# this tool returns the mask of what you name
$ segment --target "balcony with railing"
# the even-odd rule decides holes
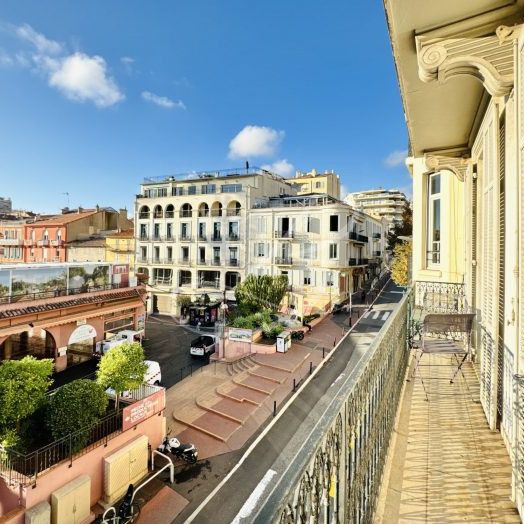
[[[211,241],[215,242],[219,242],[222,241],[222,236],[219,234],[213,234],[212,238],[211,236]]]
[[[449,382],[459,363],[449,354],[427,354],[418,362],[420,319],[430,313],[445,311],[452,331],[455,320],[466,308],[463,284],[417,282],[401,299],[374,340],[358,355],[348,376],[343,377],[339,392],[322,410],[305,439],[275,478],[271,488],[257,501],[256,522],[348,522],[355,523],[380,522],[521,522],[511,498],[512,463],[499,433],[490,430],[480,403],[479,381],[472,362],[466,360],[453,381]],[[517,376],[514,380],[517,401],[514,413],[520,437],[524,434],[524,378]],[[523,486],[524,442],[515,446],[513,474],[517,486]],[[449,331],[435,340],[445,343],[454,332]]]
[[[42,247],[48,247],[50,244],[50,240],[48,239],[42,239],[37,241],[37,246]]]
[[[231,241],[236,241],[234,242],[240,241],[240,235],[237,233],[229,233],[227,237],[228,240]]]
[[[179,241],[184,242],[191,242],[192,240],[192,236],[189,234],[181,234],[179,237]]]
[[[275,264],[278,265],[291,265],[293,264],[293,260],[292,257],[286,256],[282,256],[284,257],[275,257]]]
[[[285,230],[275,230],[274,234],[274,238],[279,239],[293,239],[294,237],[294,233],[293,231]]]
[[[239,267],[240,265],[239,259],[235,258],[231,258],[227,260],[226,264],[231,267]]]
[[[200,233],[198,236],[198,240],[202,242],[206,242],[207,240],[207,235],[204,233]]]
[[[18,246],[22,246],[24,242],[23,239],[15,238],[0,238],[0,245],[9,246],[14,246],[12,247]]]

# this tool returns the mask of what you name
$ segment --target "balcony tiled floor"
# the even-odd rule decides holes
[[[511,499],[511,472],[510,461],[500,433],[489,430],[479,399],[479,388],[474,369],[469,363],[463,367],[464,377],[459,374],[453,385],[448,382],[454,369],[449,356],[423,355],[421,370],[428,392],[429,401],[425,400],[424,390],[418,376],[406,384],[396,436],[392,442],[394,447],[387,465],[375,522],[402,523],[425,522],[437,523],[466,522],[487,523],[521,522]]]

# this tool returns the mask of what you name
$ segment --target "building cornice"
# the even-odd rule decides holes
[[[445,83],[448,79],[461,75],[470,75],[480,80],[490,95],[495,96],[504,96],[509,94],[514,82],[514,41],[518,38],[522,25],[510,27],[506,26],[499,26],[494,34],[487,36],[475,37],[429,38],[425,36],[415,36],[417,50],[418,70],[420,79],[427,83],[434,81]]]
[[[456,176],[458,180],[463,181],[465,180],[466,171],[470,162],[469,155],[464,154],[462,157],[453,157],[444,155],[432,154],[428,154],[424,156],[425,164],[428,170],[434,172],[444,170],[449,170]]]

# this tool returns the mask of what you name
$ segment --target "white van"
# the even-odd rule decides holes
[[[159,363],[155,361],[146,360],[145,362],[148,367],[144,380],[144,382],[150,385],[160,385],[162,379],[161,375],[161,371]]]
[[[110,349],[116,346],[120,345],[124,343],[130,343],[137,342],[141,343],[142,337],[142,332],[135,331],[131,330],[124,330],[119,332],[113,337],[107,340],[104,340],[96,343],[95,350],[95,356],[100,357],[107,353]]]

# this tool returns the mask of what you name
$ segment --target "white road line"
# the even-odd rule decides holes
[[[368,318],[369,314],[370,316],[371,311],[367,311],[363,316],[363,318]]]
[[[343,373],[341,373],[333,382],[330,387],[334,386],[337,382],[343,378],[345,374]]]
[[[208,495],[185,521],[185,524],[190,524],[195,520],[203,509],[214,497],[248,458],[251,453],[282,416],[288,408],[315,377],[329,360],[332,355],[338,348],[350,333],[352,333],[362,318],[361,316],[339,341],[335,347],[326,355],[326,357],[313,372],[302,384],[298,390],[292,395],[273,419],[264,429],[252,443],[238,462],[214,489]],[[377,295],[371,306],[375,303],[391,280],[392,279],[388,279]],[[359,362],[364,356],[363,354]]]
[[[391,312],[389,311],[385,311],[382,318],[385,321],[390,316]]]
[[[380,311],[375,311],[373,314],[372,319],[378,319],[378,318],[380,315]]]
[[[269,469],[249,497],[233,520],[231,524],[239,524],[242,519],[247,519],[251,514],[256,507],[257,502],[263,494],[267,486],[275,475],[278,473],[271,469]]]

